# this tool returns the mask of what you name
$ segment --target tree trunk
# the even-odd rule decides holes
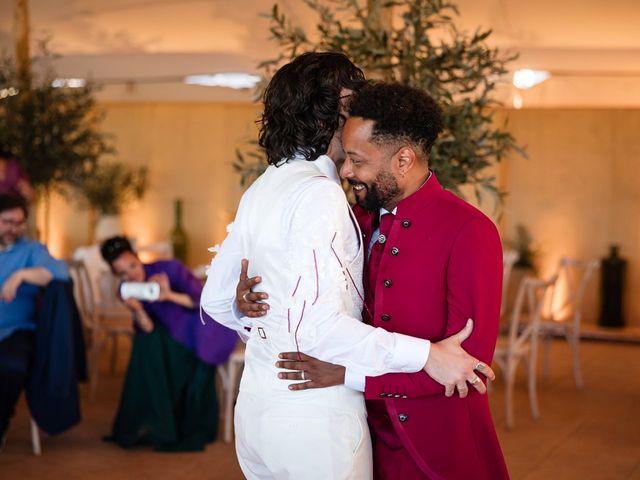
[[[16,59],[18,79],[18,88],[21,93],[28,95],[31,85],[31,66],[29,38],[29,29],[30,31],[28,0],[15,0],[15,28],[16,36],[15,40],[16,46]]]

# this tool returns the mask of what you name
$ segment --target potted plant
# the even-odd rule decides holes
[[[293,24],[277,5],[273,6],[270,16],[271,39],[277,43],[281,51],[278,57],[261,63],[266,82],[279,66],[305,51],[335,51],[344,53],[371,78],[395,81],[426,90],[443,108],[445,130],[433,147],[429,164],[437,172],[439,181],[446,187],[460,194],[459,186],[466,184],[472,185],[479,202],[483,192],[488,192],[499,201],[502,195],[495,183],[495,178],[485,170],[513,151],[524,156],[524,152],[504,126],[496,126],[492,114],[497,103],[492,97],[495,87],[508,72],[506,65],[518,56],[504,53],[485,43],[492,30],[480,28],[470,35],[456,27],[455,17],[459,14],[455,2],[438,0],[369,0],[363,3],[350,0],[304,0],[305,4],[317,14],[316,32],[309,36],[303,28]],[[254,146],[237,152],[234,167],[241,177],[241,184],[247,184],[267,167],[262,155]]]

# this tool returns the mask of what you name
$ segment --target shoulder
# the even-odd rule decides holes
[[[449,191],[444,190],[440,196],[436,207],[445,215],[450,219],[460,228],[477,228],[491,230],[497,232],[496,226],[492,220],[480,210],[466,201]]]

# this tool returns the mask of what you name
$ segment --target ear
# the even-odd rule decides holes
[[[411,147],[406,146],[401,148],[395,155],[396,159],[396,165],[400,176],[403,176],[408,173],[410,169],[414,167],[418,160],[415,152]]]

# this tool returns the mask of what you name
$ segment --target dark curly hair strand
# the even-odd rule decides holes
[[[277,71],[264,92],[264,110],[260,122],[259,145],[265,149],[269,164],[277,166],[297,154],[301,154],[310,162],[326,152],[332,137],[339,124],[340,93],[342,89],[354,90],[364,83],[364,74],[344,54],[332,52],[310,52],[301,55]]]

